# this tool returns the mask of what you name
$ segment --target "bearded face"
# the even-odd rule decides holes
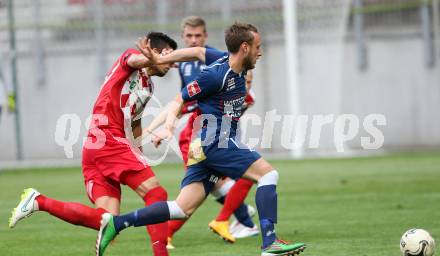
[[[256,60],[256,58],[253,58],[252,54],[250,52],[247,57],[244,60],[244,64],[243,62],[244,67],[246,70],[250,70],[255,68]]]

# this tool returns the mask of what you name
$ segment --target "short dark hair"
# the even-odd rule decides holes
[[[177,48],[177,42],[167,35],[161,32],[149,32],[147,35],[147,39],[151,40],[150,41],[150,46],[153,50],[155,48],[161,51],[165,48],[170,47],[174,50],[178,49]]]
[[[225,30],[225,41],[228,51],[232,53],[236,53],[239,51],[240,47],[243,42],[246,42],[250,44],[252,43],[254,39],[254,34],[253,36],[252,32],[258,33],[258,31],[256,27],[251,24],[236,22],[233,24]]]

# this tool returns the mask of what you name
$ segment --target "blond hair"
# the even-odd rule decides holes
[[[182,31],[186,26],[195,27],[203,26],[205,33],[206,31],[206,23],[201,17],[197,16],[186,16],[182,21],[181,25]]]

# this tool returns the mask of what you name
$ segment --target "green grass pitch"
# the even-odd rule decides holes
[[[440,153],[427,153],[425,154],[403,154],[381,157],[345,159],[286,161],[272,161],[273,166],[280,172],[280,180],[278,188],[279,214],[278,234],[282,239],[307,242],[308,247],[302,255],[321,256],[400,256],[399,245],[400,236],[409,228],[418,227],[427,229],[440,244]],[[23,189],[27,187],[34,187],[48,196],[65,201],[77,201],[90,205],[86,196],[80,168],[61,168],[57,169],[24,170],[0,172],[0,255],[30,255],[37,256],[64,255],[93,255],[96,231],[67,224],[43,212],[36,213],[31,217],[20,222],[15,229],[8,230],[7,223],[11,209],[15,206]],[[210,197],[205,203],[175,237],[174,243],[177,248],[170,255],[195,256],[237,255],[244,256],[259,255],[260,237],[239,240],[235,245],[226,244],[207,229],[207,224],[218,213],[219,207]],[[145,228],[130,228],[121,234],[114,245],[109,248],[107,255],[151,255]],[[183,172],[181,165],[167,164],[153,168],[172,199],[176,195]],[[143,206],[142,200],[127,188],[123,188],[122,213]],[[254,206],[254,190],[246,200]],[[440,251],[437,247],[436,255],[440,255]]]

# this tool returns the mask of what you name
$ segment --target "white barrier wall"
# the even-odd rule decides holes
[[[304,114],[333,114],[338,115],[344,113],[359,115],[361,123],[365,116],[372,113],[380,113],[386,115],[387,125],[380,128],[385,136],[384,148],[411,148],[423,146],[431,146],[440,147],[440,81],[440,64],[432,68],[425,67],[423,56],[422,41],[414,39],[396,41],[370,41],[368,45],[368,69],[364,71],[357,70],[354,44],[348,42],[341,51],[332,48],[313,45],[302,47],[300,51],[301,75],[301,104]],[[54,134],[58,118],[64,114],[77,114],[82,122],[80,138],[85,134],[84,121],[90,113],[101,82],[97,81],[96,64],[96,57],[87,55],[62,57],[46,56],[47,82],[42,87],[34,84],[34,72],[32,56],[20,56],[18,64],[20,92],[19,90],[24,158],[35,159],[47,158],[64,159],[65,155],[63,148],[55,143]],[[286,96],[286,69],[284,57],[284,46],[280,44],[264,45],[264,56],[257,66],[254,78],[254,89],[257,96],[257,105],[248,113],[255,113],[262,117],[270,110],[275,110],[280,114],[288,114],[288,100]],[[3,113],[0,124],[0,160],[11,160],[15,158],[14,128],[12,115]],[[177,71],[173,70],[164,78],[156,79],[156,95],[164,105],[175,95],[180,85]],[[333,140],[334,123],[323,127],[319,149],[305,150],[310,153],[335,151]],[[280,144],[281,122],[276,122],[271,149],[264,150],[275,152],[287,152]],[[360,148],[360,137],[366,133],[361,129],[360,135],[348,142],[347,146],[356,149]],[[253,137],[261,136],[262,126],[258,127],[251,126],[248,134]],[[73,146],[73,157],[79,159],[81,151],[81,140]],[[147,146],[145,150],[146,155],[157,154],[155,150]],[[108,65],[119,56],[115,54],[107,57]],[[310,135],[310,126],[306,133]]]

